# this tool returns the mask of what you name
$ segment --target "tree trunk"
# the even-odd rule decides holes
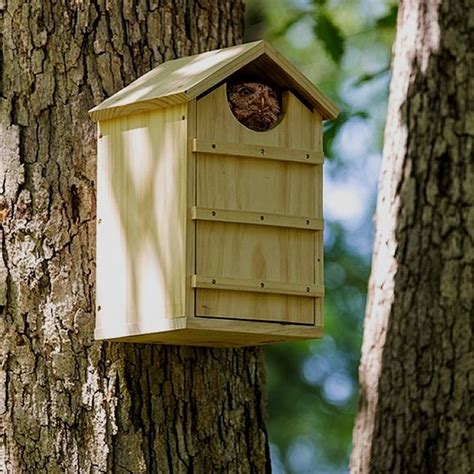
[[[96,146],[95,125],[88,117],[87,110],[164,60],[242,42],[243,0],[213,1],[95,0],[74,1],[2,0],[0,4],[1,78],[0,88],[1,182],[2,255],[0,269],[1,345],[0,408],[3,424],[4,471],[12,473],[161,472],[264,472],[269,463],[264,417],[264,374],[261,350],[219,350],[93,342],[94,313],[95,193]]]
[[[400,4],[383,162],[377,210],[377,231],[360,369],[361,396],[351,463],[352,472],[431,473],[444,472],[458,474],[474,472],[474,364],[472,330],[473,324],[474,200],[474,161],[472,157],[472,141],[474,133],[473,99],[474,85],[472,78],[474,58],[472,53],[474,12],[470,0],[402,0]]]

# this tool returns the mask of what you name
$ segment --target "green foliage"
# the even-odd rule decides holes
[[[345,38],[340,28],[335,23],[327,11],[323,9],[319,9],[316,18],[314,29],[316,36],[321,42],[328,53],[335,63],[339,64],[344,54],[345,46]]]
[[[384,75],[388,74],[389,70],[388,66],[381,69],[373,73],[366,73],[360,76],[354,83],[355,86],[360,86],[372,81]]]
[[[393,3],[386,14],[378,18],[375,22],[375,27],[380,29],[384,28],[392,30],[395,28],[397,18],[398,10],[398,5]]]

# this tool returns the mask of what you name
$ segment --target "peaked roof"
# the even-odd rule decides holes
[[[191,100],[218,84],[239,70],[247,68],[254,72],[259,70],[262,77],[270,75],[273,82],[290,89],[321,113],[324,119],[334,119],[339,111],[332,101],[328,98],[288,61],[265,41],[259,41],[208,52],[165,62],[142,76],[89,111],[93,120],[102,120],[137,112],[154,109]]]

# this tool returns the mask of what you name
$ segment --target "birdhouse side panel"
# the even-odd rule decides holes
[[[97,302],[97,336],[103,338],[110,336],[138,334],[155,330],[165,319],[185,317],[186,289],[186,268],[187,164],[187,140],[186,103],[153,111],[118,118],[101,122],[98,154]]]

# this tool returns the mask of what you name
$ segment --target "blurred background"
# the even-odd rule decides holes
[[[357,408],[358,374],[363,319],[374,232],[373,219],[382,146],[388,91],[391,47],[394,37],[397,8],[395,1],[383,0],[246,0],[246,42],[266,38],[341,108],[342,112],[336,121],[325,124],[324,151],[326,156],[324,200],[325,234],[325,337],[318,341],[275,345],[266,349],[268,388],[268,425],[274,474],[347,473],[353,425]]]

